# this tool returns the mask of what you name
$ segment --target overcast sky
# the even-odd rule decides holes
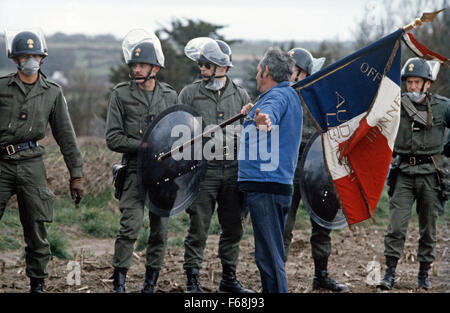
[[[139,1],[135,0],[71,0],[67,1],[51,0],[0,0],[0,29],[3,33],[4,28],[41,27],[47,36],[56,32],[94,34],[111,34],[121,39],[130,29],[141,27],[152,31],[163,26],[168,26],[172,18],[188,18],[228,26],[219,33],[230,39],[267,39],[272,41],[291,40],[314,40],[335,39],[344,40],[351,39],[352,31],[363,16],[365,7],[376,5],[376,1],[348,0],[335,1],[329,0],[299,0],[295,1],[279,0],[263,0],[255,1],[233,0],[204,1],[174,0]]]

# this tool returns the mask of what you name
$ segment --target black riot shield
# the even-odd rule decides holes
[[[144,134],[138,154],[138,182],[141,194],[147,206],[151,212],[159,216],[172,216],[187,208],[194,200],[197,195],[205,174],[207,165],[206,161],[194,154],[194,146],[185,149],[183,158],[179,159],[174,155],[164,160],[158,160],[159,156],[171,150],[174,146],[178,146],[179,141],[186,137],[186,131],[190,140],[195,134],[201,134],[204,127],[196,117],[200,115],[190,106],[180,104],[170,107],[159,114],[149,126]]]
[[[336,195],[335,189],[332,180],[328,174],[324,160],[322,142],[322,138],[317,132],[307,144],[302,155],[300,162],[301,169],[300,174],[300,192],[303,203],[312,220],[322,227],[329,229],[339,229],[348,225],[347,221]]]

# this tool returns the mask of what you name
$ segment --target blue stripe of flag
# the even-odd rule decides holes
[[[385,68],[396,42],[402,34],[402,30],[400,29],[395,32],[356,52],[332,64],[292,86],[299,91],[305,103],[323,132],[327,131],[329,127],[335,127],[367,111],[372,103],[379,87]],[[400,85],[400,63],[398,59],[401,55],[399,47],[391,68],[387,74],[391,80]]]

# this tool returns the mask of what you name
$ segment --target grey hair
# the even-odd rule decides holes
[[[292,56],[287,52],[283,51],[277,47],[270,47],[266,52],[263,58],[260,63],[261,73],[261,78],[266,66],[268,67],[269,73],[274,81],[278,83],[285,81],[289,81],[294,69],[295,62]]]

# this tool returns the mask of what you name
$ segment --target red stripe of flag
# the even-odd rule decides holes
[[[448,61],[448,59],[441,55],[431,50],[419,42],[413,35],[409,33],[405,33],[403,36],[405,42],[411,50],[412,49],[417,55],[417,51],[418,52],[423,55],[418,55],[427,59],[435,59],[441,62],[442,63],[444,63]]]
[[[355,134],[358,139],[357,144],[351,144],[346,154],[351,167],[355,171],[352,175],[341,178],[334,181],[344,208],[349,225],[357,223],[366,220],[375,212],[376,206],[383,190],[389,167],[392,155],[387,139],[380,131],[378,127],[370,127],[367,123],[366,119],[362,119],[359,127]],[[359,210],[363,207],[369,207],[370,211]]]

